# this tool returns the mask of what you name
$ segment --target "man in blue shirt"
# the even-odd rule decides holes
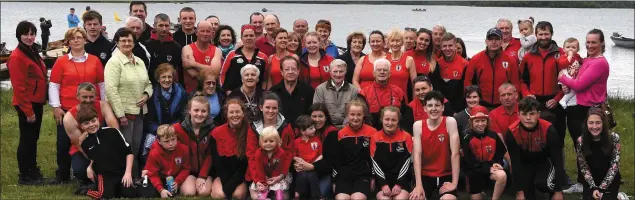
[[[71,28],[78,27],[78,25],[80,21],[77,15],[73,14],[75,13],[75,9],[74,8],[70,8],[70,12],[67,17],[68,25],[69,23],[69,28]]]

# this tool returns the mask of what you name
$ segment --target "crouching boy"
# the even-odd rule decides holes
[[[122,134],[117,129],[108,127],[101,127],[94,107],[90,104],[81,103],[77,115],[82,130],[84,130],[89,134],[83,134],[86,138],[82,140],[81,147],[91,162],[87,169],[87,174],[90,179],[97,183],[97,189],[88,189],[87,195],[96,199],[126,197],[131,198],[136,196],[136,192],[134,188],[131,174],[133,161],[133,155],[131,151],[130,144],[126,142]]]
[[[183,185],[182,185],[188,176],[190,170],[189,153],[189,149],[183,144],[178,143],[176,133],[174,129],[171,125],[165,124],[157,127],[157,142],[154,142],[148,156],[145,168],[149,182],[143,187],[142,191],[144,197],[157,197],[166,198],[174,196],[179,191],[187,191],[185,190],[177,190],[181,187],[188,187]]]

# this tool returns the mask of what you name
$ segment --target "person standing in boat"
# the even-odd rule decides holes
[[[85,51],[89,54],[96,56],[100,59],[102,65],[105,66],[108,61],[112,55],[112,51],[114,44],[105,37],[102,33],[101,28],[103,24],[102,21],[102,15],[96,11],[92,10],[87,12],[83,16],[82,20],[84,21],[83,25],[86,32],[86,42],[84,46]]]
[[[195,25],[196,19],[196,14],[194,10],[190,7],[185,7],[180,10],[179,14],[179,18],[181,26],[173,35],[174,40],[179,43],[183,47],[197,41],[196,29]]]
[[[52,24],[50,20],[46,20],[43,16],[39,19],[40,23],[40,27],[42,31],[41,35],[42,45],[42,51],[46,52],[50,34],[50,29],[52,26]]]
[[[33,45],[35,41],[37,30],[33,23],[26,21],[21,21],[17,26],[15,35],[19,43],[15,50],[13,50],[7,62],[7,65],[13,91],[12,104],[17,112],[20,137],[17,149],[17,160],[19,171],[18,185],[42,185],[44,179],[37,163],[37,144],[40,134],[43,110],[43,106],[46,101],[47,81],[47,74],[46,67],[42,59],[38,53],[39,49],[35,49]]]

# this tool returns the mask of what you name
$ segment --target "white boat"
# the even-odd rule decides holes
[[[611,37],[610,37],[613,42],[614,42],[616,46],[627,48],[635,48],[635,39],[623,37],[622,35],[616,32],[615,31]]]

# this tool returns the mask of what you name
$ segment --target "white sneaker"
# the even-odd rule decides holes
[[[582,193],[583,191],[583,185],[581,183],[577,183],[573,185],[572,186],[565,190],[563,190],[563,193],[567,194],[576,193]]]
[[[621,200],[629,200],[629,198],[627,194],[623,192],[619,192],[618,195],[618,199]]]

